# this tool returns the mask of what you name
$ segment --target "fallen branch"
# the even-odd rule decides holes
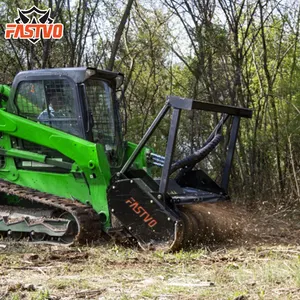
[[[212,282],[207,282],[191,283],[187,283],[175,282],[171,282],[166,284],[169,286],[173,286],[184,287],[211,287],[216,285]]]
[[[84,296],[86,299],[87,295],[89,298],[95,296],[99,295],[106,291],[106,289],[101,289],[97,290],[83,290],[75,293],[75,295],[81,297],[79,296]]]

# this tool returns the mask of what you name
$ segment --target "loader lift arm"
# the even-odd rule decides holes
[[[187,230],[197,234],[202,224],[197,221],[194,216],[188,216],[182,210],[183,205],[209,201],[216,201],[229,199],[227,193],[229,178],[241,117],[252,118],[252,111],[249,109],[217,104],[201,102],[169,95],[165,104],[121,170],[112,180],[108,195],[111,212],[130,232],[137,240],[142,248],[160,247],[167,248],[173,250],[188,242],[191,236],[186,236]],[[223,113],[221,120],[207,140],[198,156],[186,161],[189,172],[195,164],[205,156],[218,144],[219,140],[214,138],[228,119],[233,119],[232,123],[226,160],[222,176],[221,188],[201,170],[195,174],[210,184],[217,192],[209,192],[201,190],[197,182],[191,186],[192,192],[186,191],[182,194],[170,195],[168,191],[170,176],[176,169],[173,163],[173,157],[181,110],[193,110],[191,109]],[[170,124],[165,156],[159,158],[162,163],[162,174],[159,185],[145,173],[130,170],[131,166],[163,118],[172,107],[173,112]],[[177,183],[184,182],[188,175],[184,171],[177,179]],[[182,163],[179,167],[185,167]],[[212,147],[208,147],[211,143]]]

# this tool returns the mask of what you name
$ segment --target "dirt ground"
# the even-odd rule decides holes
[[[190,249],[183,250],[173,253],[165,253],[161,251],[144,252],[138,249],[125,247],[111,243],[80,247],[29,245],[25,243],[10,243],[0,242],[0,299],[140,299],[230,299],[234,300],[257,299],[300,299],[300,215],[284,209],[266,214],[260,212],[250,213],[231,206],[227,211],[227,219],[220,213],[217,218],[224,225],[234,227],[234,235],[227,235],[227,239],[217,243],[213,242]]]

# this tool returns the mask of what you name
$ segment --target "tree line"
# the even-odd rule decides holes
[[[231,178],[231,192],[239,202],[268,201],[275,204],[285,203],[298,204],[300,199],[300,86],[298,82],[300,73],[299,48],[300,1],[266,0],[159,0],[154,1],[130,0],[46,0],[22,1],[0,0],[0,77],[1,81],[9,83],[17,72],[28,69],[81,66],[85,65],[104,69],[122,71],[126,76],[124,85],[125,101],[122,110],[125,139],[138,142],[164,103],[166,96],[171,94],[203,101],[253,108],[252,120],[242,121]],[[12,22],[17,16],[17,8],[30,8],[33,4],[42,9],[51,8],[51,17],[64,24],[64,37],[60,40],[42,40],[35,45],[23,40],[5,40],[3,31],[6,23]],[[205,113],[191,112],[183,115],[178,134],[178,146],[175,156],[179,158],[200,148],[220,117]],[[201,162],[201,166],[218,179],[222,168],[222,158],[228,146],[228,134],[230,127],[225,127],[224,132],[225,137],[219,150],[215,151],[214,155]],[[159,153],[163,155],[168,132],[168,122],[164,122],[158,129],[150,144]]]

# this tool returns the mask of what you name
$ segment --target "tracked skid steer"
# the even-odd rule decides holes
[[[252,111],[248,109],[202,102],[169,95],[163,107],[139,143],[126,142],[122,140],[118,93],[123,81],[123,74],[114,72],[82,67],[25,71],[17,74],[11,86],[0,85],[0,233],[4,240],[24,240],[37,243],[64,244],[83,243],[98,240],[101,235],[122,241],[128,239],[136,241],[142,249],[153,249],[176,250],[203,240],[210,230],[210,216],[202,214],[197,208],[198,204],[214,205],[220,202],[230,200],[227,192],[230,173],[240,121],[240,117],[251,118]],[[181,112],[193,110],[220,113],[220,121],[207,139],[202,148],[190,155],[177,161],[173,159]],[[222,138],[222,128],[225,122],[231,122],[229,143],[220,186],[203,171],[194,167],[219,145]],[[155,153],[145,145],[161,121],[170,112],[171,114],[169,133],[164,157]],[[156,179],[150,174],[153,166],[161,167],[161,177]]]

